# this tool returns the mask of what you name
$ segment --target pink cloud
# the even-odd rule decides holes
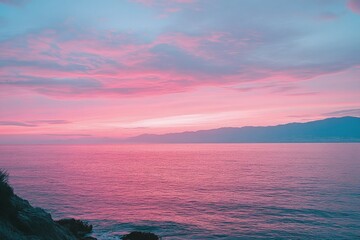
[[[360,1],[358,0],[349,0],[347,4],[347,5],[349,8],[349,9],[358,14],[360,14]]]
[[[332,69],[332,65],[302,66],[271,66],[267,62],[253,61],[256,50],[264,45],[261,35],[252,31],[241,37],[225,32],[210,32],[194,35],[177,32],[171,32],[165,33],[151,40],[144,40],[141,36],[128,33],[100,32],[87,31],[66,26],[44,30],[31,33],[0,42],[2,68],[0,68],[0,86],[8,92],[17,90],[35,92],[39,94],[65,98],[137,96],[157,95],[188,91],[199,87],[214,86],[223,86],[252,81],[260,81],[275,77],[289,81],[306,79],[331,72],[340,71],[345,67],[339,65]]]
[[[16,95],[1,99],[2,110],[1,121],[14,121],[31,124],[37,123],[37,127],[12,126],[6,125],[0,126],[0,133],[5,134],[55,134],[60,138],[67,139],[66,135],[77,135],[88,134],[94,136],[116,137],[137,135],[145,132],[150,133],[161,133],[216,128],[225,126],[270,125],[289,122],[297,119],[287,116],[308,114],[310,118],[323,118],[319,113],[331,112],[335,109],[358,109],[358,92],[356,87],[356,77],[345,74],[324,76],[317,80],[290,83],[285,80],[280,82],[276,77],[264,80],[244,82],[238,85],[243,90],[237,91],[223,87],[202,85],[202,88],[196,88],[188,92],[179,92],[175,94],[161,94],[157,93],[149,94],[131,95],[142,97],[126,98],[120,98],[116,95],[103,95],[106,93],[97,93],[85,99],[78,95],[70,95],[59,98],[51,98],[33,95]],[[187,116],[191,117],[196,116],[198,121],[191,124],[161,124],[174,120],[183,120]],[[336,85],[333,83],[337,78],[343,80]],[[56,136],[47,136],[43,139],[49,139]],[[318,92],[318,95],[304,93]],[[169,91],[168,86],[164,86],[164,90]],[[106,98],[94,98],[93,96],[101,96]],[[149,124],[155,121],[159,124]],[[54,121],[50,119],[61,119]],[[322,86],[327,86],[324,90]],[[217,120],[221,116],[221,121]]]
[[[357,52],[356,32],[351,30],[355,25],[349,22],[357,19],[345,17],[352,12],[343,12],[344,2],[311,1],[305,2],[297,1],[277,7],[270,1],[263,1],[261,6],[253,1],[234,1],[146,0],[138,0],[138,4],[124,4],[135,11],[120,17],[126,22],[119,24],[118,10],[108,16],[94,16],[87,10],[80,14],[86,4],[76,3],[79,15],[62,24],[50,25],[63,20],[65,12],[48,10],[50,16],[31,16],[40,7],[45,9],[51,6],[29,4],[25,10],[33,20],[34,26],[15,20],[15,15],[9,19],[4,18],[4,36],[0,41],[0,134],[18,134],[19,138],[32,143],[37,140],[47,142],[52,139],[87,138],[118,137],[149,133],[162,133],[216,128],[225,126],[270,125],[297,120],[302,116],[311,119],[324,117],[321,113],[344,114],[355,114],[359,108],[359,58]],[[358,1],[345,1],[352,10],[358,12]],[[340,34],[336,34],[331,26],[336,23]],[[107,6],[102,12],[108,13],[112,6]],[[3,0],[2,3],[14,3],[18,1]],[[10,135],[1,135],[0,139],[8,139]],[[48,28],[41,29],[44,19]],[[158,19],[159,15],[166,15],[167,19]],[[107,4],[98,4],[99,10]],[[83,18],[95,20],[87,22]],[[338,17],[342,21],[332,21]],[[22,33],[15,29],[25,29]],[[21,10],[17,14],[26,14]]]
[[[160,44],[172,44],[193,53],[198,49],[202,39],[177,35],[161,37],[153,42],[136,44],[126,39],[128,36],[119,35],[111,36],[103,41],[92,38],[82,38],[59,41],[59,34],[51,30],[46,30],[38,34],[33,34],[3,42],[0,46],[3,51],[2,57],[8,64],[0,72],[1,79],[12,79],[1,84],[10,87],[17,87],[26,88],[42,94],[55,95],[108,95],[136,95],[140,93],[158,94],[182,91],[186,89],[189,84],[182,84],[186,82],[190,83],[195,80],[195,76],[187,74],[182,74],[178,71],[163,69],[159,70],[146,66],[146,62],[151,62],[154,55],[150,50]]]

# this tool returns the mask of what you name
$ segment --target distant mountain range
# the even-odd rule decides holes
[[[342,117],[340,118],[331,118],[303,123],[290,123],[276,126],[258,127],[251,126],[235,128],[237,127],[222,128],[209,130],[204,130],[192,132],[172,133],[160,135],[150,134],[146,134],[126,139],[126,142],[141,143],[271,143],[294,142],[360,142],[360,118],[356,117]]]

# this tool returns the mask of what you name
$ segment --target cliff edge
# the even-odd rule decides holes
[[[21,198],[16,195],[11,187],[8,183],[8,175],[5,171],[0,169],[0,240],[68,240],[91,239],[95,239],[85,236],[92,230],[92,226],[78,220],[65,220],[65,225],[63,219],[58,222],[54,221],[49,213],[40,208],[32,207],[28,201]]]

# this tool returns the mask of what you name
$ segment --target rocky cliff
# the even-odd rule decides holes
[[[14,194],[13,190],[6,180],[8,180],[8,176],[6,172],[0,169],[0,240],[67,240],[90,239],[95,239],[93,238],[87,238],[86,235],[93,228],[89,225],[79,220],[63,220],[58,222],[54,221],[49,213],[40,208],[36,208],[31,206],[28,201],[21,198]]]
[[[92,225],[80,220],[72,219],[63,219],[56,221],[52,219],[51,215],[42,209],[31,206],[29,202],[21,198],[15,194],[12,188],[8,183],[8,173],[0,168],[0,240],[97,240],[93,237],[87,235],[92,232]],[[161,238],[152,233],[135,231],[125,235],[120,239],[127,240],[158,240]]]

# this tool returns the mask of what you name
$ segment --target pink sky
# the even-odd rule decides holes
[[[120,138],[147,133],[161,133],[251,125],[273,125],[290,122],[298,122],[349,115],[360,116],[360,33],[356,30],[360,23],[359,1],[302,1],[291,3],[281,0],[258,4],[254,1],[178,1],[114,1],[104,2],[70,1],[60,5],[53,0],[42,4],[38,1],[10,1],[0,2],[0,11],[4,13],[0,21],[1,30],[0,47],[0,143],[6,143],[7,139],[17,139],[9,142],[19,142],[39,139],[43,142],[79,138],[83,139]]]

